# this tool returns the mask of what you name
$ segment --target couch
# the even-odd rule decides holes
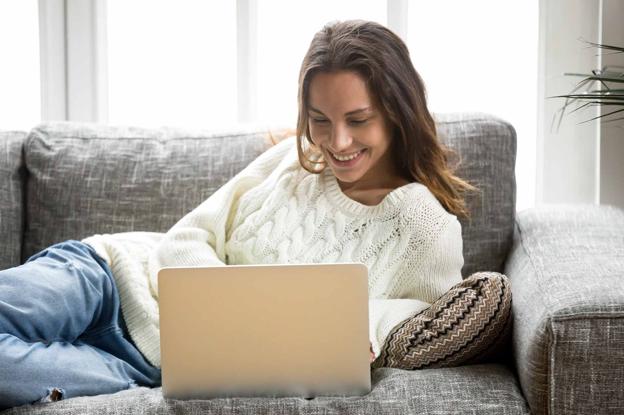
[[[230,398],[183,401],[163,399],[160,388],[139,387],[108,395],[76,398],[8,409],[3,414],[194,414],[198,413],[233,414],[434,414],[455,413],[478,414],[513,414],[624,413],[624,211],[609,205],[545,205],[516,212],[515,183],[516,132],[509,123],[484,113],[436,114],[441,140],[461,156],[458,175],[477,185],[483,192],[468,197],[472,220],[461,220],[464,245],[464,277],[478,271],[503,272],[511,281],[513,296],[513,331],[503,355],[494,360],[460,367],[414,371],[386,368],[372,369],[372,392],[364,397],[268,398]],[[161,127],[153,129],[68,122],[49,122],[35,126],[30,132],[0,131],[0,270],[17,265],[42,248],[67,239],[79,239],[92,234],[137,231],[164,232],[270,145],[265,130],[248,126],[221,132]]]

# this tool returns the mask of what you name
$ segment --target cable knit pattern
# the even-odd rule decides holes
[[[107,262],[114,276],[119,293],[122,313],[132,339],[144,356],[154,365],[159,366],[160,362],[159,310],[156,291],[149,286],[148,253],[154,250],[163,235],[162,233],[140,232],[128,232],[115,234],[94,235],[83,240],[94,248],[99,255]]]
[[[123,316],[136,324],[128,325],[131,335],[140,349],[153,365],[159,366],[157,299],[157,272],[161,267],[198,265],[357,262],[367,265],[369,272],[369,287],[370,337],[374,352],[377,357],[388,333],[401,321],[423,310],[461,280],[461,269],[463,265],[461,227],[456,217],[448,213],[423,184],[411,183],[391,191],[377,206],[367,206],[351,199],[342,192],[333,173],[328,169],[317,175],[305,171],[299,164],[294,136],[269,149],[171,228],[154,247],[148,243],[143,254],[123,248],[124,240],[115,235],[99,236],[97,251],[111,258],[115,279],[130,290],[143,291],[132,295],[121,295]],[[140,314],[134,305],[124,307],[124,300],[137,303],[148,301]],[[115,245],[116,259],[109,255]],[[146,267],[135,265],[142,260]],[[123,266],[115,262],[124,259]]]

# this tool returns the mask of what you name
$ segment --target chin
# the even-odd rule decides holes
[[[360,180],[362,176],[361,174],[350,174],[338,173],[332,169],[332,173],[333,172],[335,177],[341,182],[348,183],[354,183]]]

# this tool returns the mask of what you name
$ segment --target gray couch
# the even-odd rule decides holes
[[[513,334],[505,354],[495,361],[453,368],[412,371],[384,368],[371,371],[373,391],[365,397],[335,398],[237,398],[185,401],[163,400],[160,388],[137,388],[113,394],[78,398],[10,409],[2,414],[162,413],[275,414],[346,414],[467,413],[475,414],[574,413],[624,413],[624,211],[610,206],[576,205],[553,205],[515,212],[515,179],[516,133],[510,124],[485,114],[452,114],[436,116],[443,141],[459,152],[462,162],[457,174],[480,186],[482,193],[468,198],[473,217],[470,221],[462,220],[465,264],[462,272],[465,277],[476,271],[496,271],[506,274],[512,282],[514,323]],[[258,130],[217,133],[166,128],[150,129],[71,123],[44,123],[27,132],[0,132],[0,269],[17,265],[40,249],[65,239],[79,239],[92,234],[138,230],[163,232],[269,146],[264,133]]]

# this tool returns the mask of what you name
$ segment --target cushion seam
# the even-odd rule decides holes
[[[552,310],[544,299],[545,293],[544,287],[541,282],[543,275],[542,269],[536,265],[534,259],[534,255],[526,243],[523,230],[519,220],[518,221],[517,217],[515,221],[518,229],[520,245],[526,256],[529,260],[529,262],[537,277],[539,277],[534,280],[539,289],[539,297],[543,304],[548,316],[552,316]]]
[[[519,220],[516,218],[516,224],[518,229],[520,245],[528,259],[531,267],[538,278],[534,280],[539,289],[540,293],[537,295],[540,299],[546,312],[546,317],[550,323],[546,325],[546,329],[550,331],[548,337],[547,348],[544,353],[545,357],[549,360],[546,366],[546,384],[548,393],[546,397],[545,408],[545,413],[552,413],[552,407],[553,403],[551,402],[553,394],[552,391],[552,359],[553,359],[552,354],[555,349],[554,345],[555,341],[552,328],[552,311],[544,299],[545,291],[540,281],[542,276],[543,276],[542,269],[536,266],[532,253],[525,242],[524,232]],[[512,290],[513,288],[513,281],[512,283]]]
[[[583,315],[577,314],[569,314],[555,315],[551,317],[551,321],[561,322],[565,321],[580,320],[603,319],[620,319],[624,318],[624,312],[619,311],[614,314],[610,314],[606,312],[587,313]]]

